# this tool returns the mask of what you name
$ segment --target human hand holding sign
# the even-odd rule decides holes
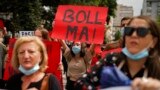
[[[160,90],[160,81],[156,79],[150,78],[137,78],[133,80],[132,85],[132,90]]]

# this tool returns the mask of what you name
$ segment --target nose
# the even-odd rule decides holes
[[[131,35],[132,36],[138,36],[136,31],[135,29]]]
[[[24,58],[28,58],[29,56],[29,52],[27,51],[25,51],[24,56]]]

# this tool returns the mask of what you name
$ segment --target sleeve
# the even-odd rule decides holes
[[[68,50],[66,50],[64,54],[63,54],[67,62],[71,62],[70,61],[72,57],[70,49]]]
[[[56,77],[52,74],[51,73],[49,80],[49,90],[62,90],[60,83]]]

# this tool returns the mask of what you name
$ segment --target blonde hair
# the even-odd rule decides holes
[[[18,54],[18,50],[21,45],[25,43],[32,42],[33,42],[39,46],[39,50],[41,54],[42,58],[41,62],[39,63],[40,67],[40,71],[44,71],[43,72],[47,69],[48,59],[48,57],[46,48],[44,44],[38,37],[34,36],[27,36],[25,37],[20,37],[16,42],[14,46],[12,60],[12,65],[13,67],[16,71],[20,71],[18,69],[20,64],[19,63]]]

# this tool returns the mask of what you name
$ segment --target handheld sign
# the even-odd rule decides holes
[[[104,37],[105,23],[107,15],[108,9],[105,7],[86,6],[80,6],[64,5],[60,5],[58,8],[55,19],[55,24],[53,28],[51,37],[54,38],[69,40],[74,41],[88,42],[93,43],[101,44],[103,41]]]
[[[19,33],[20,37],[25,36],[34,36],[34,31],[19,31]]]

